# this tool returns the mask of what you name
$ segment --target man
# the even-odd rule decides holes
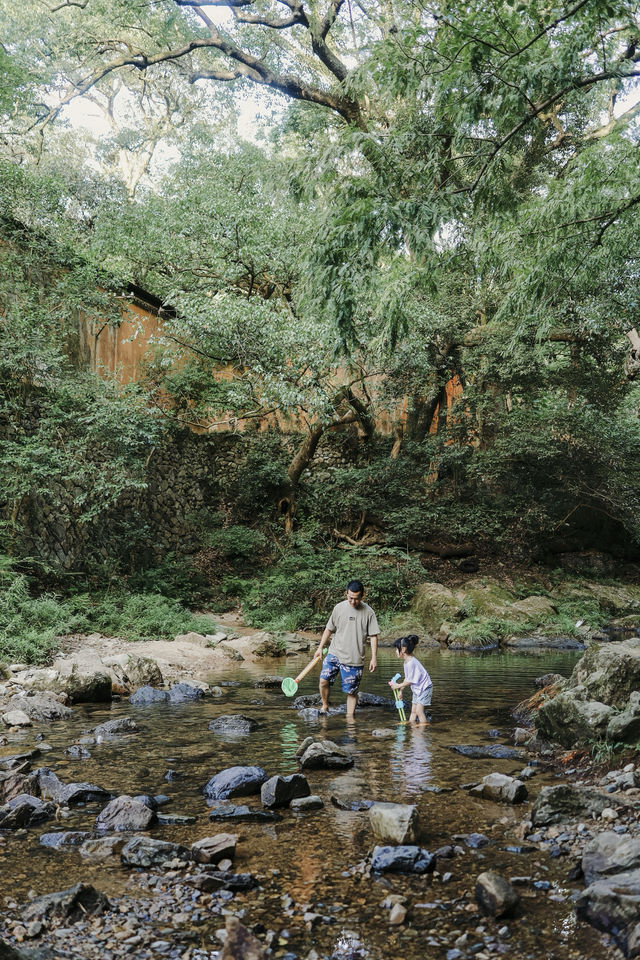
[[[353,580],[346,586],[346,599],[334,606],[315,655],[320,657],[327,641],[332,637],[328,652],[323,662],[320,678],[319,689],[322,702],[322,712],[328,712],[330,688],[339,672],[343,692],[347,693],[346,719],[353,719],[358,700],[358,690],[363,673],[365,640],[369,637],[371,644],[370,673],[376,670],[379,627],[374,610],[363,601],[364,587],[361,581]]]

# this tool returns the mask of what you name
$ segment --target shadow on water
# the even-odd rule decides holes
[[[543,863],[538,852],[527,858],[504,850],[509,830],[526,815],[526,808],[503,807],[473,798],[458,787],[495,770],[514,775],[524,766],[524,759],[468,759],[450,750],[456,744],[512,743],[512,706],[533,692],[533,678],[550,671],[569,675],[577,653],[495,653],[487,657],[424,651],[420,657],[435,682],[430,725],[419,730],[398,725],[388,682],[399,667],[392,650],[380,650],[378,672],[365,675],[361,690],[388,698],[389,707],[360,709],[355,723],[348,725],[342,713],[306,722],[279,689],[256,689],[255,676],[232,663],[222,674],[208,677],[210,683],[230,682],[221,698],[174,706],[162,704],[137,709],[127,702],[74,707],[74,719],[47,727],[48,750],[37,763],[53,768],[62,780],[95,782],[116,794],[166,793],[172,802],[167,811],[197,817],[195,825],[154,827],[152,835],[188,845],[203,837],[230,830],[239,834],[234,870],[256,874],[260,881],[259,891],[236,895],[233,908],[249,924],[258,922],[277,930],[287,927],[289,949],[305,957],[313,944],[320,954],[337,958],[446,957],[438,932],[442,924],[465,925],[472,910],[474,878],[484,869],[498,869],[508,876],[527,874],[554,879],[556,893],[563,888],[566,865]],[[353,752],[356,764],[349,770],[308,772],[311,791],[324,799],[323,809],[304,813],[285,810],[279,823],[210,823],[201,788],[218,771],[237,764],[259,764],[271,775],[297,772],[296,748],[307,735],[330,738]],[[58,890],[80,880],[93,883],[110,896],[136,895],[130,872],[113,859],[97,865],[85,864],[76,852],[51,851],[39,845],[40,833],[55,829],[91,830],[98,806],[74,807],[64,820],[4,836],[0,846],[0,895],[22,903],[30,895]],[[487,834],[492,845],[452,860],[446,885],[441,876],[368,878],[359,868],[374,845],[367,813],[340,809],[331,798],[344,806],[358,799],[416,803],[419,812],[422,845],[432,850],[452,842],[453,837],[475,831]],[[537,900],[526,906],[526,918],[513,922],[509,950],[514,957],[553,958],[556,940],[565,945],[556,955],[567,957],[567,942],[586,956],[604,956],[602,944],[588,927],[575,928],[571,903]],[[115,740],[89,744],[91,757],[78,762],[63,750],[105,720],[125,715],[135,717],[141,732]],[[212,718],[229,713],[246,713],[261,722],[258,730],[246,737],[217,736],[207,729]],[[392,892],[406,897],[410,910],[406,924],[391,929],[382,901]],[[324,918],[309,931],[300,912],[282,916],[284,895]],[[272,661],[261,667],[262,672],[293,676],[307,662],[301,658]],[[13,736],[4,754],[36,745],[32,733]],[[303,680],[298,694],[316,693],[317,673]],[[218,915],[204,929],[214,950],[213,931],[222,925]],[[543,772],[534,782],[534,792],[551,778]],[[379,728],[392,728],[390,736],[372,736]],[[334,689],[333,704],[344,702],[344,695]],[[259,807],[259,797],[236,801]]]

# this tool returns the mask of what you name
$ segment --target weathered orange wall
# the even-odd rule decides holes
[[[162,336],[164,325],[169,322],[160,318],[155,306],[146,307],[141,300],[123,300],[122,321],[116,325],[85,318],[80,321],[80,345],[82,353],[91,369],[99,374],[112,376],[125,385],[141,378],[144,363],[150,359],[155,341]],[[380,410],[376,418],[376,428],[381,434],[391,435],[406,421],[408,401],[406,397],[395,411]],[[232,411],[208,422],[193,422],[188,425],[197,433],[220,432],[232,429],[243,430],[247,427],[243,421],[234,421]],[[262,431],[275,426],[285,432],[299,431],[303,425],[297,418],[274,413],[262,418],[253,424]],[[452,415],[453,405],[464,391],[457,375],[446,385],[447,422]],[[229,365],[215,369],[213,376],[228,380],[233,374],[233,368]],[[440,409],[436,410],[430,429],[431,434],[437,432]],[[369,382],[375,394],[375,381],[382,381],[382,376],[378,375]]]

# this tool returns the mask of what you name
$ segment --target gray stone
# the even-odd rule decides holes
[[[137,831],[146,829],[155,822],[157,815],[144,804],[134,800],[130,796],[122,795],[113,800],[100,812],[95,822],[95,829],[99,831]]]
[[[407,844],[414,844],[417,838],[418,826],[418,811],[415,805],[379,802],[373,804],[369,809],[369,818],[375,838],[384,844],[395,843],[400,845]]]
[[[220,960],[237,960],[241,958],[245,960],[267,960],[270,953],[254,935],[247,928],[242,925],[236,916],[230,915],[226,917],[226,934],[223,947],[220,956]]]
[[[492,871],[487,871],[480,874],[476,880],[475,893],[475,898],[482,911],[497,918],[512,915],[519,903],[519,896],[515,890],[508,881],[498,874]]]
[[[609,644],[592,644],[573,670],[570,680],[571,686],[584,686],[590,699],[596,700],[618,709],[623,709],[634,691],[640,689],[640,637]]]
[[[306,777],[301,774],[293,774],[285,777],[281,776],[273,776],[261,785],[261,799],[264,806],[269,808],[286,807],[293,799],[306,797],[310,795],[310,788]]]
[[[302,770],[311,769],[341,769],[352,767],[354,762],[351,754],[330,740],[313,741],[299,758],[299,763]]]
[[[122,717],[107,721],[95,727],[93,731],[98,742],[123,734],[138,732],[140,728],[132,718],[126,717]]]
[[[483,746],[461,745],[454,745],[449,748],[465,757],[477,759],[481,758],[498,759],[509,759],[520,760],[524,759],[525,755],[524,751],[499,744],[491,744]]]
[[[40,838],[40,844],[48,848],[57,849],[72,847],[76,847],[82,845],[89,836],[89,833],[85,831],[67,831],[65,832],[54,832],[42,834]]]
[[[199,840],[192,844],[191,849],[192,859],[199,863],[212,864],[216,864],[225,859],[234,860],[238,838],[237,834],[221,833],[211,837],[206,837]]]
[[[69,718],[73,715],[73,711],[52,697],[40,696],[22,696],[16,695],[11,698],[10,707],[21,710],[33,720],[41,722],[49,722]]]
[[[612,831],[603,831],[597,835],[583,851],[582,860],[582,867],[586,885],[590,884],[608,875],[640,870],[640,838],[620,835]]]
[[[640,738],[640,691],[633,691],[622,711],[611,716],[606,731],[606,738],[613,743],[619,743],[636,744]]]
[[[93,862],[102,862],[110,857],[120,853],[126,842],[123,837],[111,836],[87,839],[79,848],[79,853],[85,860]]]
[[[232,714],[230,715],[222,715],[211,721],[208,728],[212,732],[222,736],[234,737],[239,736],[245,736],[260,727],[260,723],[255,718],[240,714]]]
[[[91,885],[82,883],[78,883],[72,887],[65,890],[37,897],[24,908],[22,916],[25,921],[48,919],[55,917],[73,921],[84,920],[88,916],[94,916],[102,913],[110,907],[109,902],[105,896]]]
[[[49,798],[59,805],[72,805],[80,803],[104,802],[113,796],[110,792],[96,785],[83,782],[75,782],[68,784],[63,783],[51,769],[44,767],[34,771],[39,791],[43,798]]]
[[[605,703],[590,699],[585,699],[587,691],[583,688],[573,688],[564,691],[541,705],[535,718],[535,726],[541,736],[568,747],[573,747],[578,743],[584,742],[604,737],[613,712],[612,708]]]
[[[436,857],[425,849],[414,845],[402,845],[398,846],[375,846],[372,854],[371,869],[375,872],[409,873],[422,874],[433,871],[435,864]]]
[[[164,679],[160,668],[157,662],[152,658],[129,655],[124,670],[127,681],[135,688],[143,686],[160,687],[164,685]]]
[[[190,851],[185,846],[143,835],[132,837],[121,850],[121,862],[129,866],[137,866],[145,868],[162,865],[176,859],[186,861],[191,860]]]
[[[323,808],[324,804],[320,796],[316,795],[310,795],[305,797],[295,798],[291,801],[290,808],[295,811],[303,811]]]
[[[531,816],[532,824],[538,826],[547,825],[585,816],[596,816],[612,804],[611,795],[603,794],[591,788],[573,786],[569,784],[561,784],[557,786],[542,788],[534,803]]]
[[[169,701],[172,703],[178,703],[189,702],[201,699],[205,696],[202,688],[186,683],[182,682],[172,686],[169,692]]]
[[[243,821],[272,822],[280,819],[280,817],[276,812],[267,810],[250,808],[246,805],[221,804],[214,807],[209,811],[209,819],[213,821]]]
[[[6,804],[0,808],[0,829],[7,830],[18,829],[40,823],[53,817],[56,813],[56,804],[49,802],[45,802],[38,798],[27,794],[18,794]]]
[[[137,706],[146,706],[156,703],[169,701],[169,692],[165,690],[155,688],[148,685],[144,685],[134,692],[129,698],[130,703]]]
[[[578,897],[575,905],[578,918],[587,921],[598,929],[612,934],[620,948],[627,957],[638,956],[638,925],[640,921],[640,870],[635,870],[625,873],[620,873],[596,881],[588,886]]]
[[[526,786],[521,780],[495,772],[485,776],[481,782],[470,791],[473,795],[494,801],[513,804],[523,803],[527,798],[528,794]]]
[[[205,786],[203,792],[207,800],[220,800],[240,796],[247,796],[260,793],[261,786],[267,779],[267,774],[262,768],[255,766],[234,766],[221,771],[211,778]]]
[[[16,709],[8,712],[2,715],[2,719],[5,724],[10,727],[27,727],[32,725],[33,721],[23,710]]]

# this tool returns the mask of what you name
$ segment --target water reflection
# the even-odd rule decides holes
[[[393,744],[390,762],[392,783],[400,786],[401,792],[410,796],[421,791],[431,781],[431,773],[432,755],[429,730],[423,727],[419,728],[407,725],[399,725]]]

